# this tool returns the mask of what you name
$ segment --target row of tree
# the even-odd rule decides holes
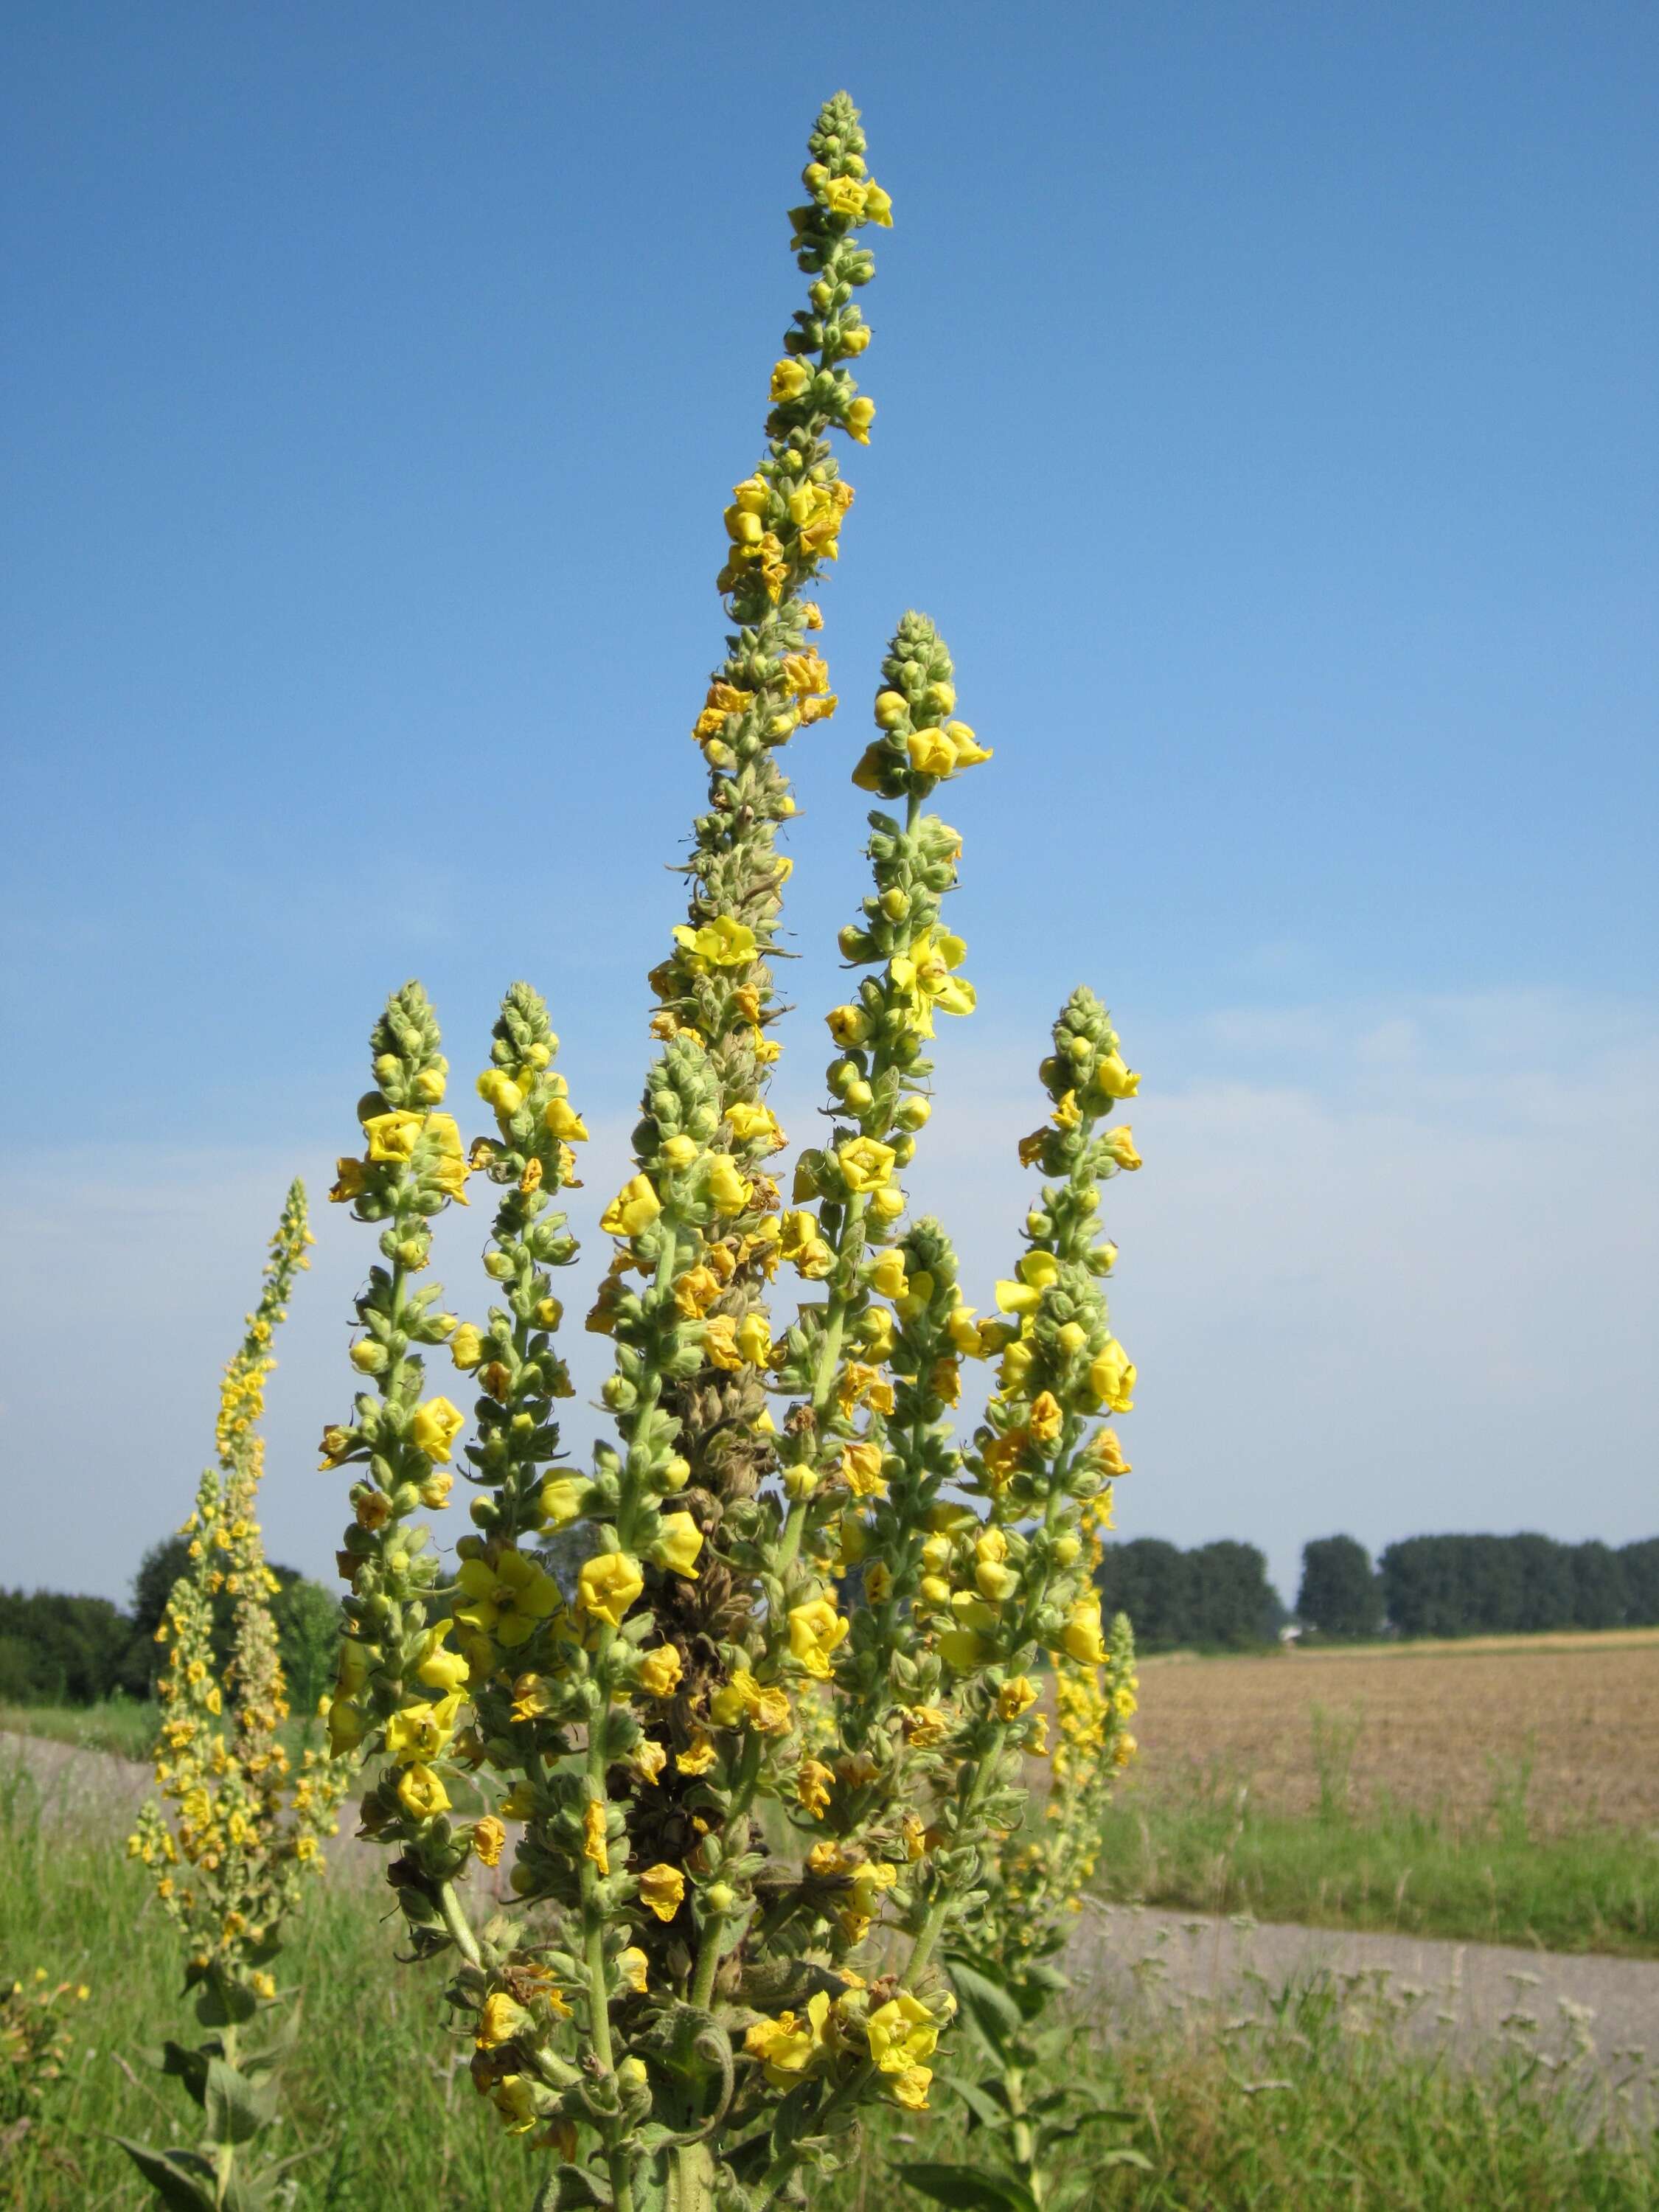
[[[1347,1534],[1318,1540],[1304,1546],[1297,1613],[1304,1625],[1330,1638],[1362,1640],[1389,1630],[1401,1636],[1443,1638],[1659,1626],[1659,1537],[1614,1547],[1599,1541],[1569,1544],[1537,1534],[1507,1536],[1451,1534],[1410,1538],[1387,1546],[1374,1565],[1364,1547]]]
[[[1123,1610],[1133,1622],[1137,1648],[1147,1651],[1183,1647],[1242,1650],[1273,1641],[1287,1616],[1279,1596],[1268,1579],[1266,1557],[1255,1545],[1224,1540],[1186,1550],[1164,1540],[1139,1539],[1109,1546],[1097,1577],[1107,1616]]]
[[[1333,1639],[1366,1639],[1383,1634],[1437,1638],[1659,1625],[1659,1537],[1616,1548],[1595,1541],[1572,1545],[1526,1533],[1512,1536],[1422,1536],[1390,1544],[1374,1565],[1364,1545],[1345,1534],[1306,1544],[1296,1613],[1305,1626]],[[148,1696],[162,1660],[154,1638],[173,1584],[185,1565],[185,1539],[173,1536],[147,1552],[136,1578],[131,1612],[100,1598],[0,1590],[0,1703],[90,1703],[115,1695]],[[1189,1549],[1146,1537],[1109,1547],[1097,1577],[1106,1613],[1128,1613],[1139,1649],[1247,1649],[1274,1640],[1289,1615],[1268,1577],[1266,1557],[1255,1545],[1224,1540]],[[289,1568],[273,1568],[283,1588],[274,1607],[295,1710],[310,1710],[332,1675],[338,1608],[329,1593]],[[224,1598],[218,1638],[229,1651],[230,1600]]]
[[[0,1589],[0,1703],[88,1705],[118,1695],[143,1698],[149,1695],[165,1658],[155,1638],[171,1589],[186,1564],[186,1539],[177,1534],[149,1548],[135,1578],[131,1609],[125,1612],[105,1598]],[[337,1603],[326,1591],[291,1568],[276,1565],[272,1570],[282,1587],[272,1604],[291,1703],[296,1711],[311,1710],[333,1675],[338,1625]],[[222,1668],[230,1655],[232,1599],[222,1592],[214,1638]]]

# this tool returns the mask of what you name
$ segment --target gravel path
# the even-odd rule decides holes
[[[1379,1933],[1341,1931],[1109,1905],[1085,1915],[1066,1959],[1075,1988],[1099,1993],[1094,2001],[1116,2016],[1218,2006],[1243,2015],[1261,2008],[1267,1994],[1321,1972],[1364,1978],[1374,1991],[1390,1996],[1408,2033],[1427,2043],[1446,2037],[1468,2053],[1506,2038],[1555,2054],[1587,2043],[1610,2073],[1659,2083],[1659,1962]]]
[[[1267,1993],[1322,1971],[1369,1978],[1394,1998],[1409,2033],[1431,2040],[1447,2035],[1465,2052],[1485,2049],[1504,2035],[1558,2051],[1581,2038],[1615,2078],[1637,2072],[1650,2084],[1659,2081],[1659,1963],[1385,1934],[1340,1932],[1131,1907],[1101,1907],[1082,1919],[1066,1960],[1075,1990],[1090,1993],[1083,2007],[1121,2018],[1194,2008],[1243,2015],[1260,2007]],[[41,1738],[0,1735],[0,1787],[15,1760],[40,1790],[47,1811],[125,1825],[148,1791],[149,1767]],[[343,1833],[330,1856],[355,1872],[378,1873],[381,1856]]]

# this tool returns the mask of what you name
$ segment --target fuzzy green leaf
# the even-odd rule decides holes
[[[218,2144],[240,2145],[251,2140],[276,2114],[275,2085],[268,2081],[254,2083],[221,2058],[208,2060],[204,2107],[209,2140]]]
[[[112,2139],[128,2154],[160,2201],[173,2212],[213,2212],[215,2199],[213,2165],[199,2153],[185,2150],[159,2151],[117,2136]]]
[[[896,2165],[892,2169],[911,2189],[959,2212],[1038,2212],[1034,2199],[1025,2185],[1012,2177],[988,2172],[965,2166],[940,2162],[915,2162]]]

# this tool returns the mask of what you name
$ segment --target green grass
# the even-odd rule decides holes
[[[1123,1790],[1104,1822],[1099,1887],[1108,1898],[1224,1913],[1248,1911],[1264,1921],[1370,1929],[1659,1959],[1659,1851],[1644,1833],[1605,1826],[1542,1835],[1528,1822],[1522,1787],[1510,1792],[1480,1821],[1382,1806],[1351,1814],[1331,1791],[1320,1810],[1298,1817],[1255,1808],[1247,1790],[1216,1785],[1173,1798]]]
[[[1357,2021],[1355,1990],[1326,1982],[1291,1995],[1252,2027],[1203,2014],[1133,2034],[1107,2021],[1088,2021],[1066,2071],[1089,2100],[1135,2113],[1115,2134],[1152,2161],[1152,2172],[1102,2174],[1088,2201],[1101,2212],[1657,2212],[1659,2144],[1599,2107],[1583,2069],[1549,2075],[1536,2059],[1512,2054],[1478,2074],[1403,2042],[1385,1999]],[[397,2204],[427,2212],[526,2212],[537,2181],[537,2154],[503,2134],[466,2080],[465,2048],[442,2033],[441,1968],[398,1966],[383,1889],[346,1882],[313,1892],[285,1958],[284,1981],[304,1989],[303,2040],[285,2075],[285,2148],[312,2153],[298,2169],[295,2212],[372,2212]],[[148,2202],[106,2130],[165,2142],[190,2107],[144,2068],[140,2053],[168,2033],[188,2034],[172,1936],[142,1873],[108,1832],[67,1832],[30,1784],[0,1765],[0,1968],[88,1982],[93,1996],[76,2016],[76,2053],[42,2126],[0,2162],[0,2206],[18,2212],[137,2212]],[[977,2157],[982,2146],[962,2135],[949,2100],[935,2117],[887,2116],[848,2170],[808,2191],[823,2212],[920,2212],[885,2172],[884,2159]]]
[[[35,1735],[141,1764],[149,1764],[157,1730],[160,1709],[154,1702],[134,1698],[117,1698],[88,1706],[0,1705],[0,1737],[6,1734]],[[295,1717],[283,1724],[280,1734],[291,1758],[307,1745],[320,1748],[325,1736],[321,1724],[313,1717]]]
[[[148,1760],[157,1728],[157,1707],[147,1700],[118,1698],[89,1706],[0,1705],[0,1734],[35,1735],[138,1762]]]

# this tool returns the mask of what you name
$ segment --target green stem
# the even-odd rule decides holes
[[[438,1885],[437,1901],[447,1932],[468,1963],[476,1967],[483,1964],[482,1953],[476,1936],[466,1917],[453,1885],[447,1878]]]

